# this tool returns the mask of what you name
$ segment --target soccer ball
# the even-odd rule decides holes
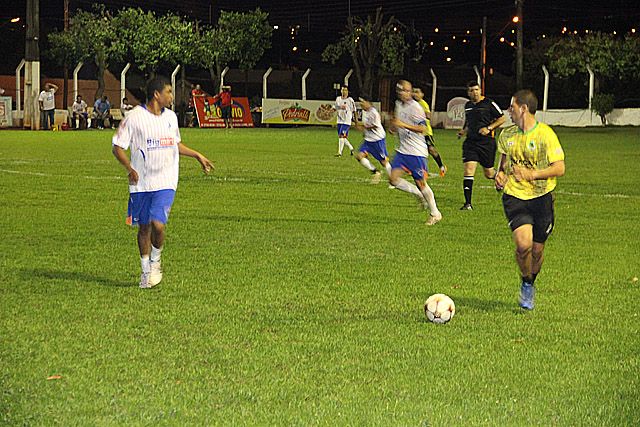
[[[425,315],[429,321],[440,324],[447,323],[455,315],[455,305],[453,300],[445,294],[434,294],[427,299],[424,306]]]

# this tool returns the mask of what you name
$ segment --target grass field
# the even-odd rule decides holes
[[[638,168],[640,161],[640,129],[557,129],[567,157],[567,173],[559,182],[556,203],[556,228],[548,243],[534,312],[517,309],[518,274],[509,232],[498,195],[477,172],[473,212],[459,212],[462,202],[460,144],[452,131],[436,131],[436,143],[449,169],[448,177],[429,180],[445,219],[434,227],[424,227],[425,216],[407,194],[368,184],[369,174],[350,157],[335,159],[335,129],[183,130],[183,141],[214,159],[217,169],[212,176],[201,175],[197,162],[183,157],[180,182],[163,255],[164,281],[149,292],[138,289],[139,265],[134,230],[124,225],[128,189],[124,171],[110,153],[111,131],[59,132],[0,131],[0,424],[19,425],[503,425],[640,425],[640,281],[640,238]],[[421,307],[428,296],[438,292],[449,294],[457,304],[457,316],[447,325],[427,324]]]

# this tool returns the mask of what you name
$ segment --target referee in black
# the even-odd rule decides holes
[[[469,81],[467,85],[467,93],[470,99],[465,105],[465,123],[462,130],[458,133],[458,137],[466,136],[463,146],[462,158],[464,167],[464,174],[463,185],[465,202],[460,210],[473,210],[471,201],[475,173],[478,163],[483,166],[485,178],[494,179],[496,174],[494,167],[496,149],[495,130],[504,123],[506,119],[502,111],[494,101],[483,96],[479,84],[475,81]]]

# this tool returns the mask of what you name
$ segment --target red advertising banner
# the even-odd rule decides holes
[[[199,125],[200,128],[221,128],[225,127],[224,122],[221,116],[222,111],[220,106],[215,97],[201,96],[194,96],[193,99]],[[232,107],[231,111],[233,127],[253,127],[253,123],[249,106],[248,98],[244,97],[232,97]]]

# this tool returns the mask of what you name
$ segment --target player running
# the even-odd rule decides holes
[[[364,130],[364,140],[359,149],[359,151],[356,155],[356,159],[361,165],[372,173],[371,184],[378,184],[381,179],[381,172],[372,165],[368,158],[369,155],[376,159],[385,169],[388,176],[391,174],[391,166],[388,157],[386,145],[386,133],[382,125],[380,114],[373,106],[369,97],[360,97],[359,100],[362,107],[362,124],[356,125]]]
[[[447,167],[443,163],[440,155],[435,146],[435,143],[433,135],[433,130],[430,121],[431,117],[431,113],[429,105],[424,99],[424,94],[421,88],[413,88],[413,97],[418,102],[425,112],[426,118],[427,118],[426,123],[425,139],[428,146],[429,153],[439,167],[439,173],[440,177],[444,177],[447,171]]]
[[[353,116],[356,111],[356,105],[353,99],[349,95],[348,87],[344,84],[341,89],[341,96],[336,98],[335,106],[337,115],[338,147],[338,151],[335,157],[341,157],[345,144],[350,150],[352,156],[353,154],[353,147],[347,139],[350,127],[353,120]]]

